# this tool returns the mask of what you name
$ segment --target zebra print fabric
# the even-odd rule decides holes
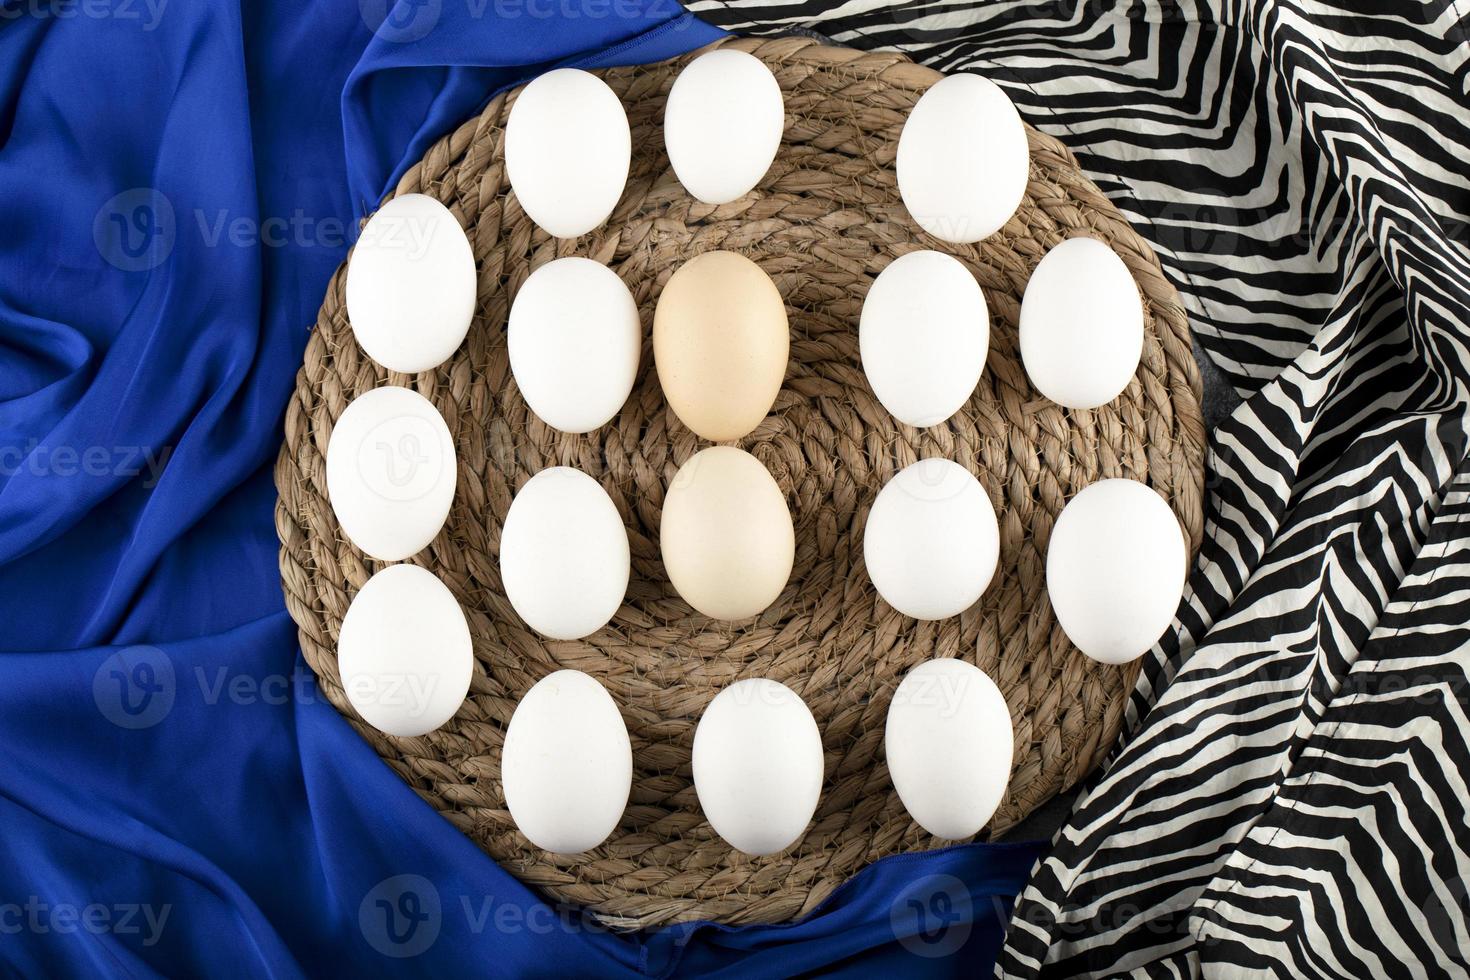
[[[1078,803],[1018,903],[997,972],[1000,976],[1470,976],[1470,677],[1470,351],[1470,25],[1457,0],[1306,0],[1149,4],[1132,0],[882,3],[869,0],[694,0],[693,12],[741,34],[814,31],[852,47],[899,49],[942,71],[976,70],[1003,85],[1029,122],[1063,140],[1153,246],[1184,297],[1198,343],[1243,400],[1212,432],[1206,538],[1175,626],[1146,662],[1117,751]]]

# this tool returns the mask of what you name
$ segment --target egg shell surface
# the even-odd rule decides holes
[[[739,851],[756,856],[775,854],[793,845],[805,832],[819,800],[824,775],[824,759],[820,734],[809,709],[798,695],[784,685],[770,679],[746,679],[726,687],[710,703],[697,726],[692,751],[693,776],[700,805],[715,832]]]
[[[1112,401],[1126,389],[1140,363],[1144,338],[1143,308],[1138,289],[1126,265],[1108,245],[1094,238],[1078,237],[1061,242],[1045,254],[1025,286],[1019,320],[1019,342],[1023,365],[1033,386],[1044,396],[1069,409],[1091,409]]]
[[[616,94],[598,77],[581,69],[559,68],[535,78],[518,93],[506,124],[504,154],[508,179],[519,204],[536,224],[556,238],[575,238],[605,223],[623,194],[631,159],[631,136],[626,113]]]
[[[924,231],[952,244],[978,242],[999,230],[1013,215],[1023,199],[1028,180],[1029,153],[1024,125],[1009,97],[989,79],[969,73],[949,75],[928,89],[913,107],[901,131],[896,156],[896,174],[901,196],[911,216]]]
[[[653,349],[658,378],[670,407],[685,426],[703,438],[719,443],[744,437],[765,419],[779,393],[789,361],[790,335],[785,305],[774,283],[754,262],[735,252],[711,251],[695,256],[675,271],[664,287],[656,305],[653,330]]]
[[[893,784],[908,813],[930,834],[956,841],[974,836],[991,820],[1007,789],[1014,747],[1012,721],[1006,701],[994,682],[978,666],[956,659],[935,659],[917,665],[904,676],[889,707],[885,730],[885,753]]]
[[[507,808],[521,833],[536,846],[552,853],[576,854],[598,847],[614,831],[626,808],[632,782],[632,751],[625,724],[613,698],[595,678],[577,670],[559,670],[538,681],[518,703],[506,732],[501,761],[501,777]]]
[[[670,90],[664,115],[664,138],[671,165],[682,184],[694,198],[709,204],[722,204],[741,198],[753,188],[769,168],[779,148],[784,124],[784,103],[778,82],[763,62],[749,53],[726,48],[705,53],[688,64],[679,74]]]
[[[424,735],[452,719],[467,695],[473,672],[472,644],[464,612],[447,587],[433,573],[416,565],[398,564],[385,567],[372,576],[352,599],[339,630],[338,657],[341,684],[351,705],[366,722],[385,734],[406,737]]]
[[[665,569],[677,593],[697,611],[716,620],[742,620],[758,615],[776,600],[789,579],[794,560],[795,540],[792,520],[784,495],[763,465],[753,455],[734,447],[714,446],[695,454],[679,468],[665,495],[660,528],[660,548]]]
[[[989,314],[984,294],[972,274],[956,258],[940,252],[923,250],[902,255],[885,267],[872,284],[863,303],[859,329],[861,362],[870,385],[883,406],[902,423],[927,428],[948,420],[969,400],[982,374],[989,348]]]
[[[1153,646],[1173,621],[1186,582],[1187,547],[1176,516],[1157,491],[1132,479],[1106,479],[1087,486],[1065,505],[1052,530],[1047,552],[1046,582],[1052,608],[1065,634],[1084,654],[1102,663],[1119,664],[1134,660]]]
[[[630,576],[630,551],[626,527],[608,493],[586,473],[571,467],[552,467],[536,473],[515,495],[502,526],[500,545],[500,569],[505,594],[518,614],[534,629],[550,639],[578,639],[594,633],[608,623],[622,604]]]
[[[366,223],[349,257],[344,288],[348,319],[358,344],[371,359],[389,370],[410,374],[435,368],[454,353],[466,336],[476,306],[477,268],[468,239],[457,219],[442,203],[424,194],[403,194],[385,203]]]
[[[615,272],[600,263],[583,257],[573,256],[553,260],[535,270],[516,293],[508,319],[507,341],[510,364],[519,390],[534,413],[553,428],[572,433],[587,433],[607,423],[624,405],[636,379],[642,341],[642,328],[633,295]]]
[[[980,598],[994,576],[999,554],[998,524],[991,500],[979,482],[967,469],[946,458],[927,458],[906,466],[881,489],[869,512],[864,532],[864,558],[868,574],[883,599],[900,613],[921,620],[936,620],[958,615]]]
[[[353,544],[372,557],[384,561],[398,561],[415,555],[431,542],[445,523],[454,496],[457,478],[456,452],[447,425],[435,406],[416,391],[396,386],[384,386],[365,392],[350,403],[333,426],[326,456],[326,475],[329,501],[344,533]]]

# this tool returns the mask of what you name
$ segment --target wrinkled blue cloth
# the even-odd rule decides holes
[[[215,0],[0,0],[0,651],[0,966],[19,975],[634,975],[732,971],[757,975],[878,970],[967,976],[990,968],[1013,897],[1038,853],[1034,845],[971,846],[879,862],[800,924],[734,929],[704,925],[622,937],[539,900],[431,810],[359,739],[310,683],[279,588],[271,474],[285,404],[320,297],[360,217],[433,140],[475,111],[496,90],[559,64],[594,66],[662,60],[719,36],[668,0],[442,0],[232,4]]]

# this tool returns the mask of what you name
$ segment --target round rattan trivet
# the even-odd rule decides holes
[[[1072,494],[1101,477],[1126,476],[1146,481],[1171,502],[1193,551],[1201,535],[1203,428],[1186,318],[1154,255],[1057,141],[1031,129],[1028,197],[1002,231],[977,246],[952,246],[921,234],[899,201],[892,162],[906,111],[941,75],[903,59],[788,39],[727,41],[765,60],[783,88],[788,118],[780,154],[756,191],[718,208],[693,202],[674,177],[662,147],[663,99],[686,58],[600,73],[626,105],[633,134],[633,165],[622,201],[605,226],[577,240],[556,241],[534,226],[507,188],[501,135],[515,92],[495,96],[481,115],[434,145],[396,188],[441,199],[466,227],[479,267],[478,311],[464,347],[439,369],[408,377],[380,369],[356,346],[344,311],[344,265],[331,281],[290,402],[276,475],[283,589],[306,657],[328,698],[429,803],[519,878],[622,928],[710,918],[729,923],[788,920],[810,910],[862,867],[885,855],[940,846],[907,817],[884,766],[883,725],[892,690],[908,668],[934,656],[964,657],[988,671],[1006,695],[1015,723],[1015,759],[1009,792],[989,829],[999,833],[1093,768],[1114,738],[1137,669],[1099,666],[1073,649],[1053,618],[1044,587],[1044,555],[1055,516]],[[796,564],[786,591],[757,621],[721,625],[692,612],[670,587],[659,560],[658,527],[664,488],[679,465],[702,446],[665,405],[646,342],[638,384],[614,421],[587,436],[557,433],[527,411],[509,371],[503,330],[514,294],[534,268],[561,255],[587,255],[612,267],[632,289],[648,329],[661,286],[689,256],[714,248],[738,250],[763,266],[785,297],[792,325],[791,361],[783,390],[766,422],[740,443],[767,466],[787,495],[796,527]],[[354,594],[378,567],[344,539],[327,500],[323,459],[334,421],[356,395],[381,384],[409,385],[437,404],[454,436],[459,459],[457,496],[443,532],[415,561],[438,573],[466,609],[478,662],[469,698],[452,722],[423,738],[387,738],[358,721],[339,685],[335,650],[340,622]],[[582,857],[553,857],[528,844],[505,811],[498,771],[503,734],[519,697],[540,677],[565,666],[597,676],[621,707],[634,747],[634,785],[623,821],[607,843]],[[740,677],[777,678],[803,696],[820,726],[827,758],[825,787],[807,835],[785,854],[756,860],[731,851],[703,820],[691,781],[690,750],[695,724],[714,693]],[[869,283],[893,258],[915,248],[937,248],[963,260],[985,289],[993,321],[987,370],[969,405],[947,424],[919,431],[896,423],[872,395],[859,364],[856,323]],[[634,564],[626,602],[610,625],[582,642],[546,642],[522,623],[503,596],[497,559],[500,526],[515,491],[542,467],[576,465],[600,480],[626,519]],[[876,492],[902,465],[932,454],[960,461],[978,475],[995,502],[1001,529],[1000,567],[983,600],[960,617],[932,624],[901,617],[876,596],[862,565],[862,524]],[[1139,372],[1122,397],[1097,411],[1063,411],[1029,387],[1017,354],[1017,308],[1027,277],[1050,245],[1084,232],[1112,243],[1144,293],[1148,335]]]

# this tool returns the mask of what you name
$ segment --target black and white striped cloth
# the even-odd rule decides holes
[[[1369,977],[1470,976],[1470,445],[1470,0],[1357,0],[1151,4],[1127,0],[885,3],[863,0],[694,2],[693,12],[739,34],[813,30],[847,46],[898,49],[942,71],[976,70],[1004,86],[1030,123],[1060,138],[1154,247],[1185,300],[1197,340],[1243,400],[1212,432],[1206,538],[1174,631],[1148,658],[1117,753],[1079,803],[1021,897],[997,971],[1001,976],[1254,976]]]

